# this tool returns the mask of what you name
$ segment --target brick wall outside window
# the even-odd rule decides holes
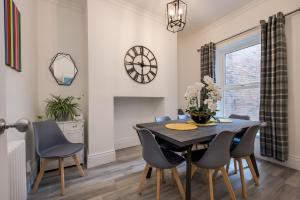
[[[250,115],[251,120],[259,120],[260,89],[259,84],[260,83],[260,79],[261,45],[260,44],[252,46],[230,53],[226,54],[225,67],[225,87],[223,100],[224,112],[225,118],[231,114]]]

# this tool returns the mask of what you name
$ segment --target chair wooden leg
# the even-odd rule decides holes
[[[210,200],[214,200],[213,183],[212,174],[213,174],[213,170],[209,169],[208,170],[208,178],[209,186]]]
[[[247,191],[245,181],[244,172],[242,160],[240,157],[238,160],[239,166],[240,176],[242,187],[242,191],[244,199],[245,198],[247,198]]]
[[[80,160],[78,156],[78,155],[75,154],[73,157],[73,159],[78,169],[80,175],[82,178],[85,174],[80,164]]]
[[[252,162],[250,158],[251,157],[246,157],[246,160],[253,178],[256,185],[257,186],[259,186],[259,180],[254,169]]]
[[[144,187],[144,183],[148,173],[150,167],[147,163],[144,169],[143,174],[140,181],[138,192],[139,194],[143,194],[142,193]]]
[[[38,188],[44,174],[45,169],[47,165],[48,161],[46,158],[44,161],[43,159],[40,169],[40,171],[37,177],[33,188],[33,192],[37,192]]]
[[[226,172],[224,167],[222,167],[221,170],[225,184],[232,200],[236,200],[236,197],[231,184],[229,179],[228,176],[227,172]]]
[[[173,185],[176,181],[174,177],[174,174],[172,169],[171,172],[172,183]]]
[[[60,160],[60,170],[61,184],[61,195],[64,195],[65,193],[65,186],[64,171],[64,160],[63,158],[59,158]]]
[[[234,174],[237,174],[237,160],[235,159],[233,159],[234,163]]]
[[[185,191],[181,181],[180,178],[179,174],[176,168],[173,168],[172,171],[172,173],[174,177],[174,179],[178,188],[180,194],[182,199],[184,200],[185,198]]]
[[[192,164],[191,177],[192,178],[198,169],[198,167],[196,165]]]
[[[157,191],[156,196],[156,200],[160,200],[160,192],[161,178],[161,169],[158,169],[157,167],[156,172],[156,189]]]

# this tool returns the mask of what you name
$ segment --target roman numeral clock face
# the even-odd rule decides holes
[[[151,82],[156,77],[158,69],[157,65],[157,61],[154,55],[148,48],[141,46],[135,46],[128,50],[125,56],[124,61],[125,68],[129,76],[135,81],[142,84],[146,84]]]

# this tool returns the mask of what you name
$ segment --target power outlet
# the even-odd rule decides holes
[[[26,171],[27,173],[31,172],[31,163],[32,162],[28,161],[26,163]]]

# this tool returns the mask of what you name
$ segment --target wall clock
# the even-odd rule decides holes
[[[124,59],[124,65],[128,75],[135,81],[142,84],[146,84],[151,82],[152,81],[153,81],[157,74],[158,70],[157,60],[156,59],[153,53],[147,48],[143,46],[135,46],[131,48],[127,51],[127,52]]]

